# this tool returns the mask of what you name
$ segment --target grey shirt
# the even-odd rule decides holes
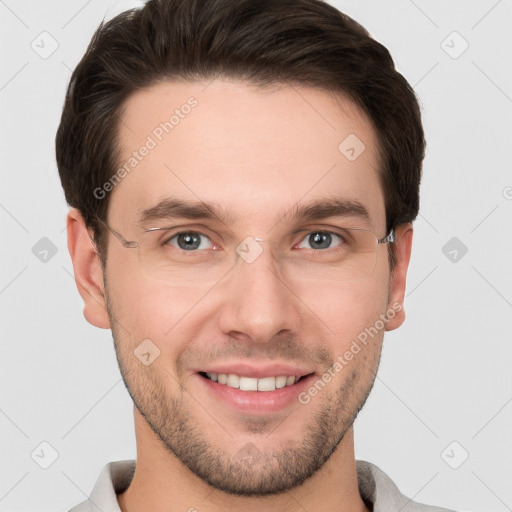
[[[359,491],[368,508],[374,512],[455,512],[448,509],[425,505],[413,501],[402,495],[392,480],[381,470],[375,465],[365,461],[356,461]],[[127,489],[133,477],[136,461],[132,460],[109,462],[103,469],[88,499],[70,510],[69,512],[121,512],[116,496]]]

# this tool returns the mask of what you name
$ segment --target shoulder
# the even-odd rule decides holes
[[[123,492],[129,486],[135,470],[136,462],[135,460],[112,461],[104,466],[88,499],[68,511],[71,512],[98,512],[98,509],[104,512],[120,512],[116,495]]]
[[[403,512],[456,512],[449,509],[419,503],[412,500],[402,494],[396,485],[388,475],[377,466],[369,462],[360,460],[356,462],[359,490],[363,500],[373,506],[373,512],[389,512],[399,510]]]

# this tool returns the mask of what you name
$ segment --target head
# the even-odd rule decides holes
[[[398,327],[404,321],[403,298],[412,239],[412,222],[418,214],[421,168],[425,146],[418,103],[411,87],[395,69],[390,53],[351,18],[320,0],[229,1],[149,0],[142,9],[127,11],[100,26],[71,78],[56,139],[57,164],[67,201],[72,208],[68,217],[69,246],[87,320],[96,326],[112,329],[119,365],[138,416],[169,453],[201,479],[226,492],[249,495],[272,494],[296,486],[321,468],[341,443],[370,392],[377,371],[384,331]],[[377,245],[373,267],[363,280],[341,279],[335,256],[315,256],[308,233],[325,233],[335,249],[343,226],[368,230],[382,240],[394,229],[397,242]],[[265,373],[296,371],[301,378],[293,392],[281,391],[283,404],[250,408],[237,404],[206,377],[205,372],[255,375],[263,368]],[[152,248],[160,243],[159,232],[146,229],[181,225],[201,243],[190,260],[184,248],[194,237],[173,237],[164,250],[173,251],[175,265],[163,272]],[[314,222],[303,212],[317,202]],[[254,259],[235,251],[242,244]],[[149,353],[146,366],[136,354]],[[170,209],[182,216],[170,221]],[[135,241],[135,247],[124,247],[122,241]],[[334,203],[343,215],[332,215]]]

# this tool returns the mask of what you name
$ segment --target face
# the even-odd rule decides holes
[[[370,392],[379,363],[383,333],[396,319],[383,328],[383,321],[399,294],[390,278],[386,245],[378,245],[365,278],[360,279],[355,257],[346,227],[372,230],[378,238],[386,237],[384,200],[379,181],[377,143],[371,124],[347,98],[310,88],[291,86],[261,90],[240,82],[216,80],[211,83],[162,83],[132,95],[124,108],[119,136],[121,164],[129,164],[110,196],[108,224],[127,240],[137,241],[140,247],[126,248],[109,234],[105,282],[109,318],[122,375],[139,414],[150,428],[148,432],[164,444],[166,456],[175,457],[206,482],[223,491],[243,495],[265,495],[293,488],[314,474],[334,453]],[[191,216],[192,210],[177,209],[174,202],[209,203],[219,216]],[[315,215],[298,216],[304,205],[329,204],[331,209],[317,208]],[[145,230],[172,226],[172,231]]]

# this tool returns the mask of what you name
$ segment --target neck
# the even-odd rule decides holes
[[[199,511],[218,512],[228,510],[243,510],[249,512],[264,510],[268,512],[291,512],[309,510],[326,510],[344,512],[368,512],[359,493],[355,461],[353,431],[352,426],[347,432],[335,451],[322,468],[299,486],[281,494],[262,497],[243,497],[231,495],[213,488],[195,475],[170,452],[156,436],[139,412],[134,408],[137,448],[137,462],[134,476],[127,490],[117,496],[121,512],[141,512],[148,510],[155,512]]]

